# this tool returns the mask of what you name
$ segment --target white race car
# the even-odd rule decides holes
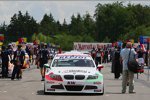
[[[104,89],[103,76],[98,69],[102,69],[96,67],[95,63],[90,55],[78,52],[72,51],[74,52],[67,52],[63,54],[56,54],[50,65],[46,64],[45,65],[46,69],[44,87],[44,94],[51,93],[94,93],[102,95],[104,94]],[[100,67],[102,67],[101,65]]]

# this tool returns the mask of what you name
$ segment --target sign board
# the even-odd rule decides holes
[[[88,50],[92,50],[92,48],[98,49],[99,48],[107,48],[105,47],[110,48],[112,47],[112,43],[93,43],[79,42],[74,42],[74,46],[73,49],[76,50],[86,50],[84,51]]]
[[[146,36],[141,36],[139,37],[140,43],[141,44],[147,44],[148,42],[148,38],[150,37]]]

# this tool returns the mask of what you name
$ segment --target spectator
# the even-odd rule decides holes
[[[108,51],[106,47],[104,50],[104,57],[103,61],[104,63],[108,63]]]
[[[59,54],[63,53],[62,52],[61,46],[60,48],[59,46],[58,53]]]
[[[120,47],[117,47],[117,50],[115,51],[114,58],[114,68],[113,66],[114,70],[114,77],[115,79],[119,79],[120,75],[122,72],[122,65],[120,61]]]
[[[7,78],[8,76],[8,66],[9,60],[10,56],[9,58],[10,55],[8,51],[8,49],[7,51],[5,46],[2,46],[1,59],[2,57],[2,78]]]
[[[95,60],[97,67],[99,63],[100,65],[101,63],[101,49],[99,47],[98,50],[96,53],[96,62]]]
[[[91,55],[93,59],[94,61],[96,56],[96,51],[94,47],[93,48],[91,52]]]
[[[144,66],[144,65],[145,61],[144,63],[145,54],[143,50],[142,49],[141,47],[137,52],[138,60],[138,62],[140,66]]]
[[[44,68],[44,64],[48,63],[49,56],[49,52],[45,47],[43,43],[41,44],[41,48],[38,54],[39,61],[39,65],[42,78],[41,82],[42,81],[46,80],[45,79],[44,76],[45,78],[45,70],[47,69]]]
[[[22,68],[24,63],[25,57],[25,53],[22,49],[21,47],[23,46],[19,45],[18,44],[18,49],[14,52],[14,56],[13,60],[14,68],[12,74],[11,80],[14,80],[16,74],[17,76],[16,75],[17,79],[21,79],[22,77]]]
[[[131,42],[127,42],[126,46],[127,47],[122,50],[121,51],[120,55],[123,62],[123,68],[122,83],[122,93],[125,93],[126,91],[126,89],[128,81],[129,81],[129,93],[135,93],[134,90],[134,73],[128,70],[128,66],[127,65],[129,57],[129,52],[130,54],[130,60],[134,59],[136,54],[135,50],[131,48],[133,47],[132,46]]]

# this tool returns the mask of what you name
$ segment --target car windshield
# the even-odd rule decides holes
[[[92,60],[88,59],[55,59],[52,64],[52,67],[95,67],[95,66]]]

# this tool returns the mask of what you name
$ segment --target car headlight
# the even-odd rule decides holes
[[[62,79],[60,75],[52,74],[49,75],[51,79],[59,81],[62,81]]]
[[[88,80],[93,79],[97,79],[98,77],[98,75],[89,75],[87,79]]]

